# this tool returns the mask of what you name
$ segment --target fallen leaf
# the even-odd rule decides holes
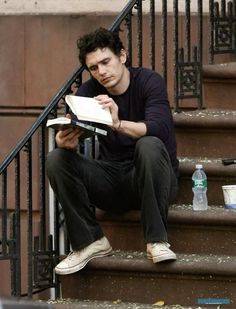
[[[113,303],[114,304],[118,304],[122,302],[120,299],[116,299],[118,300],[114,300]]]
[[[155,306],[159,306],[160,307],[165,305],[165,302],[162,300],[160,300],[156,302],[152,305]]]

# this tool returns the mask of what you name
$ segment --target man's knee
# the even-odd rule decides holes
[[[159,153],[163,153],[163,151],[166,152],[165,146],[163,142],[158,138],[153,136],[146,136],[139,139],[136,144],[136,151],[141,154],[149,156],[153,156],[157,157]]]
[[[66,162],[70,162],[71,160],[71,158],[72,152],[69,150],[58,148],[55,149],[49,153],[48,154],[46,160],[46,170],[48,174],[53,173],[57,171],[64,166]]]

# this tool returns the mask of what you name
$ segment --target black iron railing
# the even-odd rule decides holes
[[[48,151],[54,147],[53,133],[45,129],[45,123],[48,118],[64,112],[64,98],[66,94],[73,93],[76,88],[80,86],[84,79],[84,68],[79,66],[57,92],[31,127],[0,165],[1,185],[0,230],[0,260],[10,261],[11,266],[9,272],[11,276],[11,294],[15,296],[27,295],[29,297],[36,293],[46,289],[58,287],[57,279],[52,271],[61,251],[60,230],[63,225],[59,206],[50,190],[45,173],[45,157]],[[130,65],[140,66],[144,65],[160,72],[166,83],[173,109],[177,111],[181,111],[182,106],[188,106],[189,100],[196,100],[195,107],[202,108],[202,67],[204,62],[203,55],[203,31],[209,33],[209,62],[213,63],[215,56],[220,53],[236,53],[236,1],[221,2],[209,0],[209,14],[205,14],[209,20],[209,29],[203,29],[203,0],[185,0],[185,9],[179,12],[179,4],[177,0],[173,1],[171,15],[167,11],[168,0],[156,1],[134,0],[129,2],[111,25],[110,30],[119,31],[128,49]],[[94,145],[92,140],[80,145],[80,151],[87,153],[89,146],[92,150],[91,155],[94,155]],[[191,10],[191,3],[197,4],[194,14]],[[148,7],[148,12],[143,14],[143,5]],[[180,22],[184,27],[184,34],[181,30]],[[27,274],[26,279],[22,274]]]

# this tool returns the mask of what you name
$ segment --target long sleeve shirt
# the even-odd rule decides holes
[[[124,120],[138,122],[145,122],[147,130],[146,136],[155,136],[161,139],[165,145],[170,157],[174,171],[178,176],[178,161],[176,155],[176,141],[172,115],[168,100],[167,94],[164,82],[161,76],[156,72],[147,68],[129,68],[130,74],[130,83],[128,89],[123,93],[119,95],[112,95],[101,85],[93,78],[87,81],[80,86],[76,94],[80,96],[94,97],[100,94],[106,94],[112,98],[118,106],[118,113],[119,119]],[[135,139],[115,131],[108,127],[108,132],[107,136],[98,136],[99,144],[99,158],[103,160],[114,161],[132,160],[137,139]]]

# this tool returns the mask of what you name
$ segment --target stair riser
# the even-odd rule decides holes
[[[200,276],[186,275],[174,275],[143,273],[138,273],[114,271],[105,271],[88,270],[81,271],[75,275],[64,276],[61,278],[62,284],[62,298],[69,298],[99,300],[107,300],[114,301],[118,299],[125,301],[152,304],[160,300],[164,301],[166,305],[180,304],[184,306],[196,306],[198,297],[215,298],[226,298],[230,299],[231,305],[224,308],[236,308],[236,297],[235,293],[236,287],[236,278],[230,277],[219,277],[199,275]]]
[[[236,179],[235,175],[231,177],[224,175],[220,176],[222,175],[215,176],[207,173],[208,188],[207,192],[208,202],[209,205],[224,205],[224,200],[222,188],[223,185],[236,184]],[[184,174],[186,175],[181,175],[181,178],[179,184],[179,189],[176,201],[177,204],[192,204],[193,195],[192,190],[192,183],[191,179],[192,175],[188,175]]]
[[[217,129],[211,128],[189,127],[176,127],[177,148],[177,152],[178,156],[189,157],[197,157],[220,158],[236,158],[236,147],[235,149],[236,142],[236,138],[235,129]]]
[[[235,93],[236,85],[236,81],[232,79],[205,79],[203,85],[203,90],[204,106],[207,108],[214,108],[225,109],[236,110],[236,98]]]
[[[236,255],[236,227],[212,226],[205,226],[169,223],[168,234],[168,241],[170,242],[172,250],[178,253],[189,254],[195,253],[204,254]],[[102,228],[104,233],[109,240],[114,250],[131,251],[145,251],[146,247],[144,241],[141,224],[133,223],[129,223],[129,227],[125,224],[121,222],[102,222]]]
[[[173,224],[169,224],[169,241],[173,250],[178,253],[191,254],[191,253],[204,254],[208,254],[236,256],[236,227],[231,227],[216,226],[210,227],[206,226],[186,225],[181,224],[177,225]]]

